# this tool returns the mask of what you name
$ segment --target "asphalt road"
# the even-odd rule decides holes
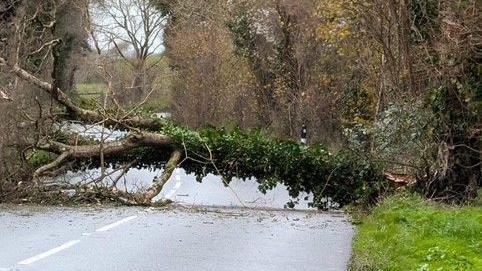
[[[225,185],[220,177],[210,174],[203,179],[202,183],[199,183],[194,175],[189,175],[182,169],[176,169],[158,197],[154,200],[163,199],[169,199],[190,206],[200,206],[242,208],[283,209],[288,201],[292,200],[289,196],[286,186],[280,184],[276,187],[265,194],[261,193],[258,188],[259,184],[253,179],[245,181],[234,178],[228,187]],[[150,186],[154,178],[160,175],[162,171],[158,169],[138,169],[134,168],[129,170],[117,187],[121,190],[126,191],[135,191],[140,188],[146,188]],[[95,169],[87,172],[79,173],[69,173],[64,176],[59,177],[60,181],[69,182],[80,182],[85,181],[89,182],[94,178],[100,177],[100,170]],[[300,210],[315,210],[307,205],[312,199],[312,195],[303,193],[295,200],[299,202],[294,209]],[[110,176],[115,179],[117,175]]]
[[[151,208],[60,208],[0,205],[0,270],[36,270],[40,271],[101,270],[131,271],[136,270],[241,270],[246,271],[253,270],[306,270],[345,270],[350,256],[353,229],[342,214],[298,211],[242,209],[226,209],[214,208],[210,209],[190,208],[179,206],[163,210]]]
[[[177,169],[157,199],[172,199],[177,204],[167,209],[145,208],[64,208],[0,205],[0,270],[57,271],[86,270],[91,271],[117,270],[121,271],[146,270],[192,271],[209,270],[277,271],[282,270],[345,270],[350,257],[353,229],[342,213],[320,213],[309,207],[310,195],[301,195],[296,210],[288,210],[283,207],[290,199],[286,187],[281,185],[264,195],[258,191],[258,183],[254,180],[243,181],[234,179],[228,188],[218,176],[209,175],[199,184],[192,175],[188,175],[181,169]],[[152,179],[160,174],[160,170],[132,169],[125,175],[125,189],[129,190],[149,186]],[[99,173],[94,170],[80,174],[72,173],[63,176],[67,182],[80,181],[86,176],[91,177]]]

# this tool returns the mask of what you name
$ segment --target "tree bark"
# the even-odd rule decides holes
[[[93,145],[84,145],[74,146],[68,145],[58,142],[53,142],[40,146],[39,149],[40,149],[61,155],[53,162],[40,168],[35,172],[34,176],[38,177],[47,171],[53,168],[59,167],[69,161],[77,159],[85,159],[99,156],[101,150],[105,157],[111,157],[136,148],[145,146],[152,147],[164,147],[171,146],[172,142],[169,137],[158,134],[146,132],[139,132],[141,133],[130,134],[127,138],[117,141]]]
[[[71,97],[75,82],[75,73],[78,68],[77,60],[81,57],[83,45],[86,41],[87,37],[87,33],[84,29],[84,13],[83,9],[85,0],[68,0],[58,6],[55,15],[55,22],[53,30],[53,35],[61,41],[53,47],[52,55],[54,61],[52,75],[54,86],[61,89]]]
[[[164,186],[170,178],[172,174],[177,167],[181,161],[182,155],[181,151],[177,150],[176,150],[172,153],[171,157],[164,168],[164,170],[162,174],[154,184],[144,193],[143,197],[144,203],[149,204],[147,203],[151,203],[152,199],[158,195],[161,191]]]

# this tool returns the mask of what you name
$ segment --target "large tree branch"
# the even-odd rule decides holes
[[[113,157],[136,148],[143,147],[157,148],[161,150],[164,147],[172,147],[173,143],[169,137],[159,134],[133,129],[136,131],[125,138],[117,141],[90,145],[69,145],[58,142],[50,142],[38,148],[44,150],[60,155],[54,161],[37,169],[33,175],[35,181],[38,181],[39,177],[72,161],[98,157],[101,153],[106,157]],[[133,117],[126,116],[120,117],[108,116],[95,111],[84,109],[76,105],[63,91],[49,83],[38,78],[22,68],[17,64],[10,64],[5,59],[0,57],[0,66],[7,66],[11,72],[21,79],[37,87],[47,93],[60,104],[66,108],[71,118],[87,123],[98,123],[102,122],[106,125],[119,125],[130,128],[159,129],[163,124],[162,120],[156,119]],[[171,157],[167,163],[163,173],[158,179],[146,192],[132,195],[125,193],[121,193],[113,188],[111,192],[119,197],[120,200],[127,204],[150,204],[153,198],[160,193],[165,183],[168,181],[174,170],[181,161],[182,153],[176,150],[172,153]]]
[[[181,161],[182,156],[182,152],[176,149],[171,155],[170,159],[165,166],[162,174],[143,195],[143,200],[145,204],[151,203],[152,199],[158,195],[161,191],[164,186],[170,178],[172,174],[177,167]]]
[[[40,147],[40,149],[46,150],[54,153],[61,154],[52,162],[39,168],[34,174],[36,182],[39,177],[51,170],[61,167],[70,161],[77,159],[83,159],[97,157],[101,151],[106,156],[114,156],[138,147],[147,146],[160,149],[164,147],[173,145],[169,137],[157,134],[144,132],[145,133],[133,134],[124,139],[118,141],[105,143],[103,144],[72,146],[57,142],[53,142]],[[182,152],[175,149],[167,163],[162,174],[152,185],[146,192],[131,195],[127,193],[121,193],[112,186],[112,192],[119,196],[120,200],[127,204],[139,204],[148,205],[161,191],[182,159]]]
[[[58,88],[54,88],[52,84],[42,80],[20,67],[17,63],[13,64],[8,63],[4,58],[0,57],[0,65],[9,67],[16,76],[48,93],[55,100],[66,108],[69,113],[71,118],[88,123],[97,123],[102,122],[106,125],[110,126],[119,125],[126,127],[131,127],[143,129],[155,130],[161,128],[163,124],[163,121],[159,119],[135,117],[129,117],[120,118],[116,116],[107,116],[96,111],[84,109],[76,105],[63,91]]]
[[[133,149],[144,146],[153,147],[162,147],[171,146],[173,142],[169,137],[160,134],[145,132],[132,134],[125,138],[117,141],[100,144],[90,145],[82,145],[74,146],[68,145],[58,142],[53,142],[40,146],[39,149],[45,150],[53,153],[62,154],[67,153],[67,159],[84,159],[99,156],[100,150],[106,156],[114,156]]]

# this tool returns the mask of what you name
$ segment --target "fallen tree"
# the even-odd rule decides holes
[[[222,175],[227,185],[233,177],[244,178],[255,177],[260,184],[260,189],[265,192],[281,182],[288,187],[290,196],[298,197],[301,192],[313,193],[315,206],[326,208],[328,198],[341,205],[356,202],[366,202],[374,200],[386,186],[385,178],[375,165],[342,153],[335,155],[330,153],[320,146],[307,147],[296,142],[273,139],[258,132],[244,132],[237,130],[229,132],[213,129],[194,131],[164,120],[129,115],[125,113],[87,110],[78,106],[61,90],[46,82],[39,79],[17,65],[8,63],[5,59],[0,58],[0,64],[8,67],[15,75],[45,92],[66,109],[66,114],[61,117],[66,120],[74,120],[86,123],[118,127],[128,131],[128,135],[120,140],[109,142],[86,142],[78,141],[71,145],[67,139],[64,143],[53,138],[49,138],[37,143],[33,148],[57,155],[53,161],[36,169],[33,178],[35,185],[42,186],[42,176],[58,169],[70,162],[89,161],[98,161],[90,164],[115,163],[124,160],[137,160],[136,165],[162,164],[164,168],[162,175],[146,190],[141,193],[131,194],[118,192],[113,186],[111,190],[112,195],[117,195],[122,202],[130,204],[150,204],[153,198],[158,195],[176,167],[183,167],[189,173],[195,173],[201,179],[209,173]],[[171,153],[169,159],[163,159],[167,153]]]

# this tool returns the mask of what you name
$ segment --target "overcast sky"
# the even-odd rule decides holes
[[[146,6],[147,1],[139,0],[111,0],[106,2],[105,6],[91,5],[91,13],[94,29],[95,36],[103,53],[111,52],[115,49],[113,41],[115,41],[119,47],[121,47],[124,54],[129,57],[133,57],[135,54],[133,43],[143,44],[146,40],[146,33],[145,28],[147,24],[142,15],[142,10],[146,10],[153,33],[148,37],[150,46],[150,54],[159,54],[164,51],[163,40],[164,30],[166,18],[163,18],[161,14],[153,7]],[[90,44],[94,47],[94,43],[91,38]],[[128,27],[122,26],[126,22]]]

